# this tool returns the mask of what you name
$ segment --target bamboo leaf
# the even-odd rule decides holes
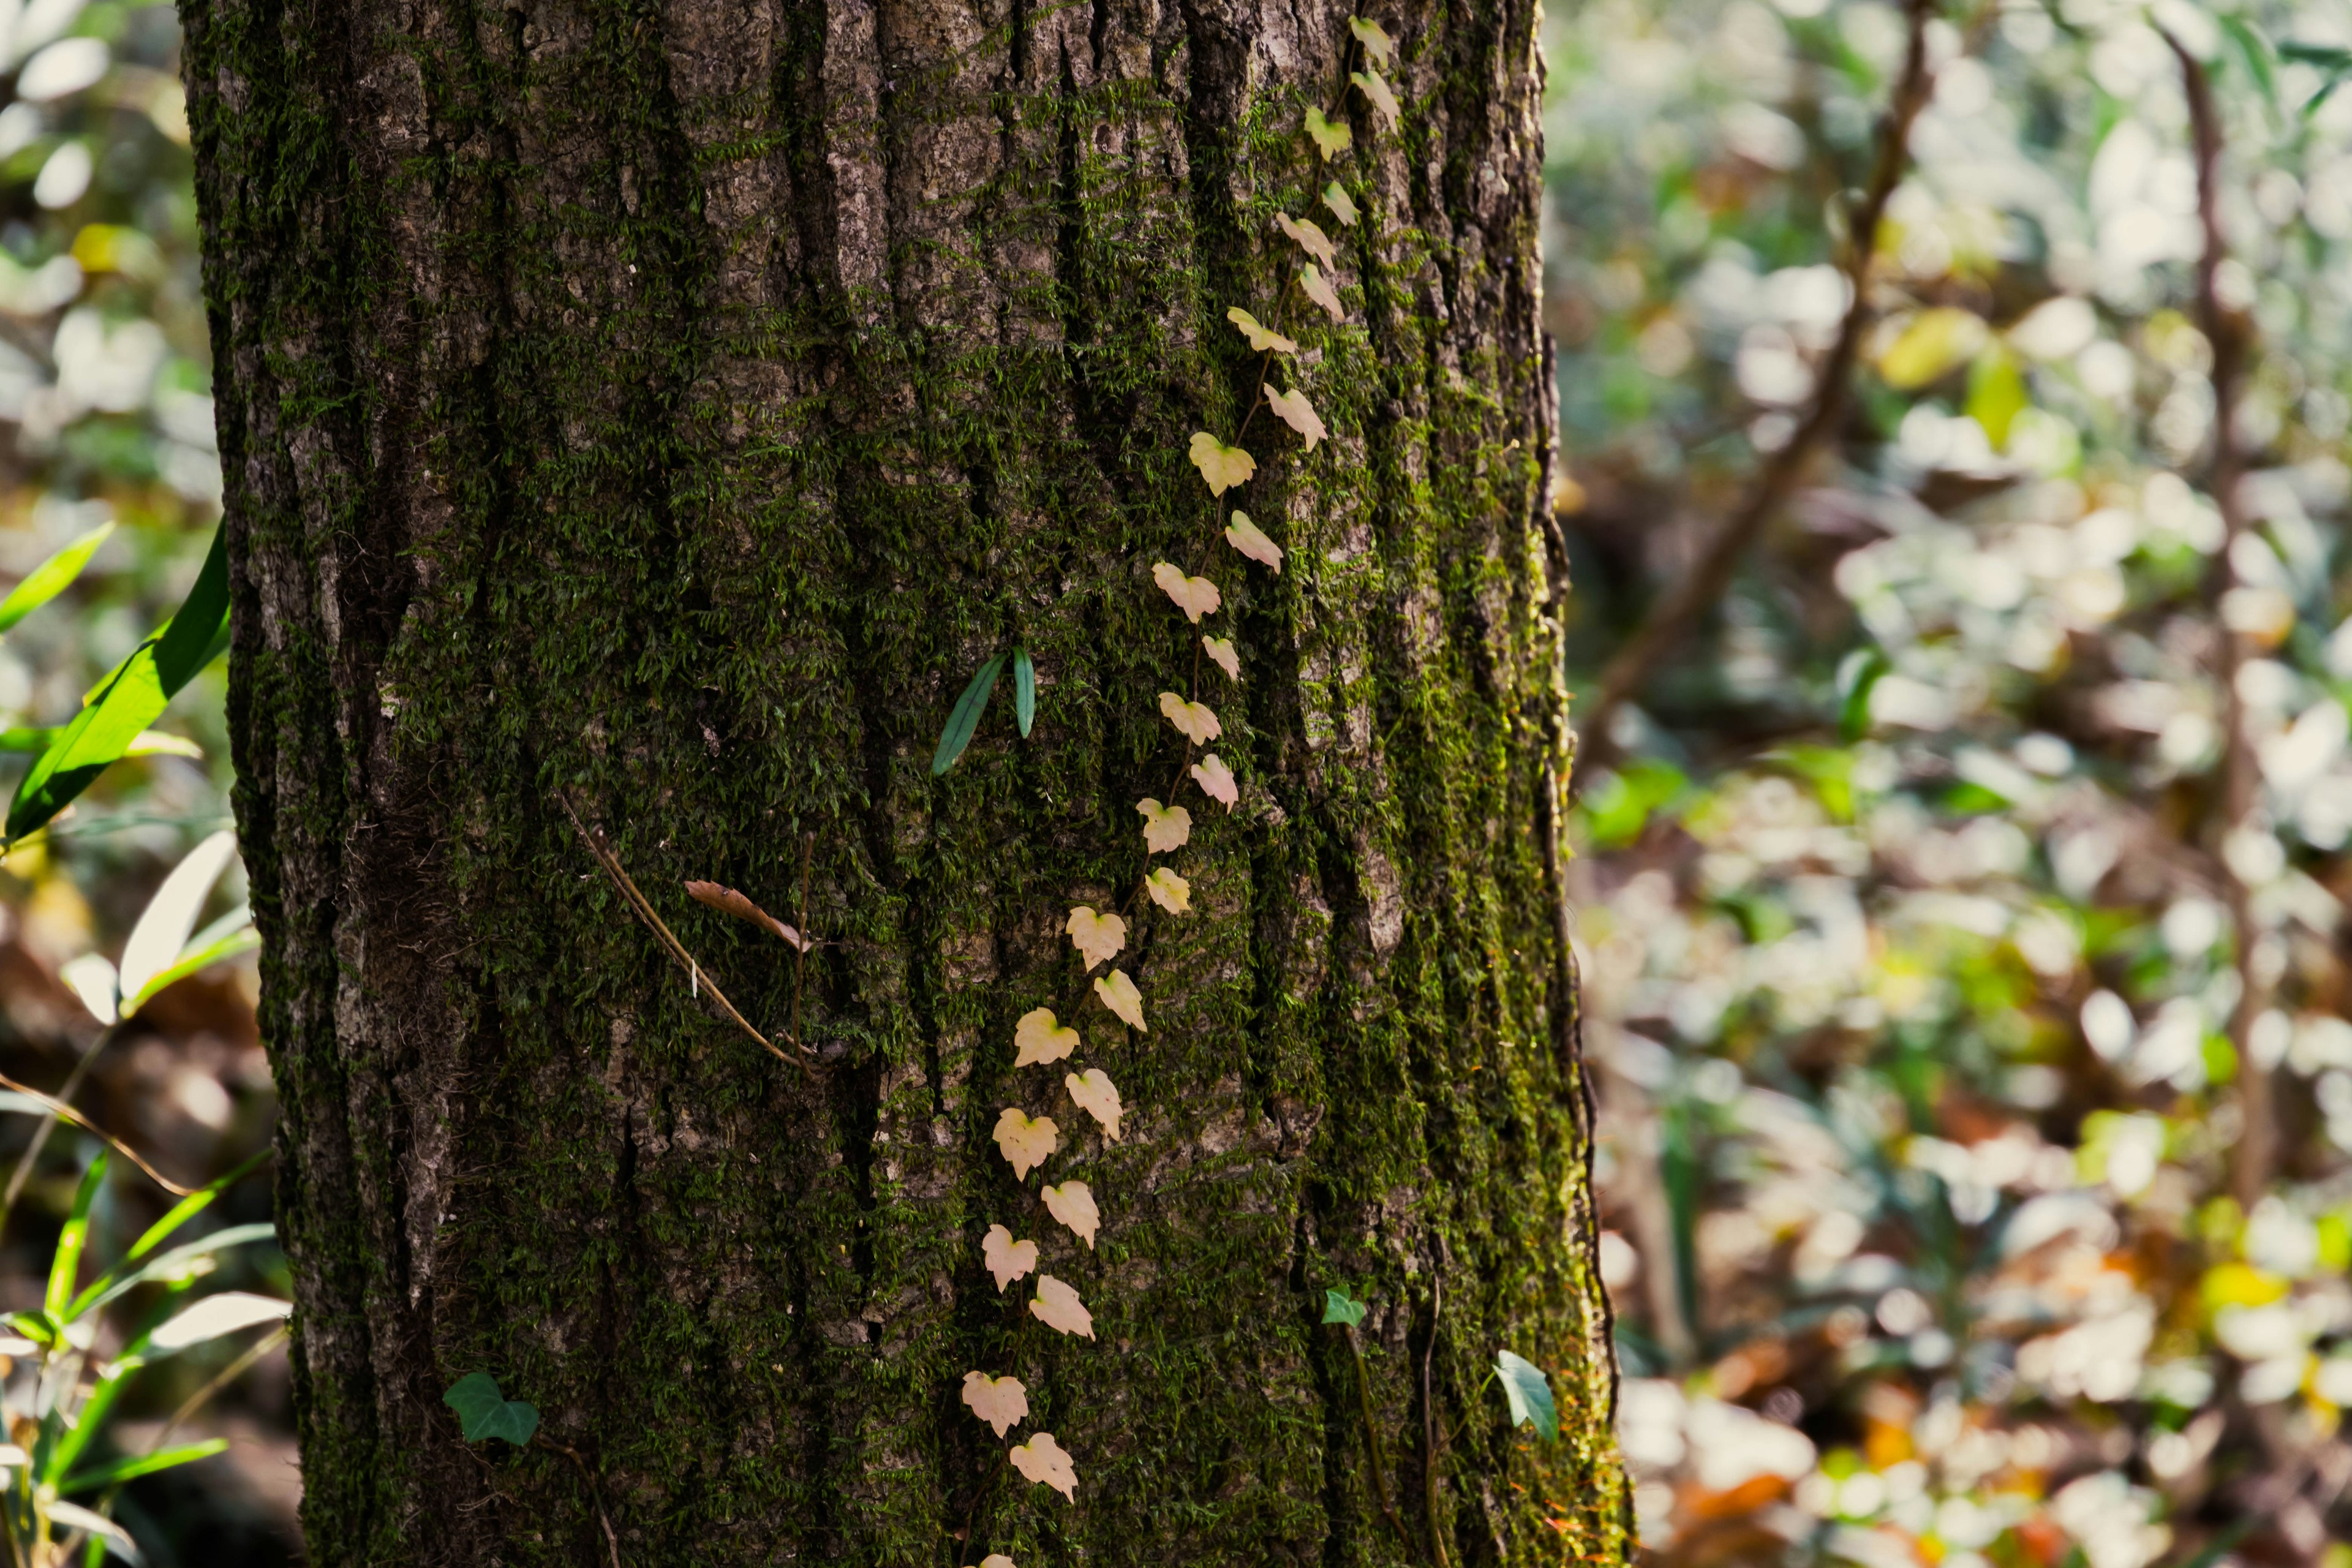
[[[1000,654],[985,663],[975,675],[957,702],[941,734],[931,769],[934,777],[943,775],[966,749],[976,729],[1004,659]]]
[[[1035,711],[1035,674],[1033,661],[1024,646],[1016,645],[1013,653],[1015,717],[1019,734],[1025,740],[1032,733]]]
[[[204,754],[201,747],[192,740],[161,731],[142,731],[132,739],[123,754],[127,759],[166,754],[199,760]],[[48,750],[64,731],[64,726],[24,726],[0,730],[0,754],[38,753]]]
[[[205,1458],[227,1450],[228,1440],[216,1437],[140,1456],[128,1456],[74,1473],[62,1483],[60,1489],[67,1494],[80,1493],[122,1483],[150,1474]]]
[[[225,829],[209,836],[182,858],[148,902],[125,945],[120,963],[120,990],[126,998],[140,998],[150,994],[150,983],[177,963],[184,953],[205,899],[236,851],[235,831]],[[126,1014],[135,1008],[135,1002],[124,1008]]]
[[[220,963],[257,949],[261,944],[260,933],[248,922],[228,934],[210,942],[200,938],[191,942],[179,960],[147,981],[139,993],[123,1003],[123,1016],[131,1016],[152,997],[182,980]],[[249,921],[249,916],[240,910],[237,913]]]
[[[68,543],[32,570],[0,602],[0,636],[5,634],[76,580],[95,552],[113,532],[116,524],[110,521]]]
[[[72,1287],[89,1229],[90,1209],[106,1172],[109,1158],[102,1152],[94,1159],[77,1189],[70,1214],[58,1238],[45,1293],[44,1309],[53,1319],[63,1312],[72,1297]]]
[[[135,1565],[143,1562],[133,1540],[121,1525],[104,1516],[75,1504],[60,1500],[50,1502],[47,1511],[51,1523],[82,1531],[102,1542],[106,1550]]]

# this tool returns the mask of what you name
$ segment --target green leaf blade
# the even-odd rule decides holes
[[[966,749],[977,727],[1004,660],[1001,654],[991,658],[981,668],[958,700],[942,732],[931,768],[934,776],[943,776]]]
[[[110,521],[68,543],[32,570],[0,602],[0,635],[5,635],[37,609],[50,601],[79,577],[95,552],[111,534],[117,525]]]
[[[1327,1300],[1322,1322],[1328,1325],[1336,1323],[1353,1329],[1360,1325],[1368,1310],[1368,1302],[1351,1299],[1344,1289],[1331,1289],[1326,1291]]]
[[[1532,1426],[1544,1441],[1556,1441],[1559,1436],[1559,1419],[1556,1403],[1546,1375],[1539,1368],[1507,1349],[1497,1352],[1495,1367],[1502,1384],[1514,1426]]]
[[[60,1489],[68,1495],[114,1485],[226,1452],[228,1440],[215,1437],[144,1455],[125,1457],[76,1472],[61,1482]]]
[[[527,1445],[537,1429],[539,1415],[536,1407],[525,1402],[506,1400],[496,1380],[484,1372],[467,1373],[446,1392],[443,1402],[458,1414],[465,1440],[472,1443],[500,1437],[519,1447]]]
[[[1035,711],[1035,677],[1034,664],[1025,646],[1016,646],[1013,656],[1015,713],[1019,734],[1025,740],[1032,733]]]

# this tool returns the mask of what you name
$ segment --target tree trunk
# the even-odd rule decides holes
[[[263,1016],[281,1098],[279,1213],[299,1299],[295,1363],[310,1552],[320,1563],[883,1563],[1552,1562],[1624,1548],[1553,806],[1567,753],[1554,626],[1563,572],[1547,506],[1551,361],[1538,331],[1540,72],[1534,0],[1383,0],[1404,119],[1391,134],[1348,79],[1366,53],[1333,5],[953,0],[183,0],[234,574],[237,808],[265,949]],[[1093,993],[1063,922],[1077,904],[1124,910],[1148,1033],[1123,1027]],[[1093,1341],[1055,1333],[982,1266],[982,1235],[1003,1223],[1092,1310]],[[1017,642],[1035,658],[1035,731],[1018,736],[1008,672],[961,762],[934,777],[933,749],[967,680]],[[541,1412],[541,1442],[466,1444],[443,1391],[478,1371]],[[1301,340],[1266,385],[1305,390],[1331,430],[1312,450],[1268,410],[1232,305]],[[1212,705],[1241,795],[1230,814],[1192,782],[1161,691]],[[1561,1442],[1515,1431],[1488,1366],[1504,1347],[1553,1371]],[[808,957],[685,896],[687,879],[716,879],[797,922],[806,843]],[[1332,232],[1345,324],[1309,304],[1278,211]],[[606,841],[695,963],[674,967],[569,820],[567,804]],[[1019,1180],[992,1136],[1006,1106],[1057,1120],[1060,1151]],[[961,1400],[968,1370],[1023,1379],[1030,1415],[1002,1441]],[[1254,451],[1257,476],[1220,503],[1186,458],[1202,429]],[[1015,1020],[1048,1005],[1084,1037],[1066,1064],[1014,1066]],[[1075,1502],[1007,1468],[1005,1449],[1045,1429],[1074,1459]],[[1069,1100],[1065,1070],[1105,1069],[1127,1104],[1118,1142]],[[1224,606],[1192,626],[1153,582],[1161,561],[1217,583]],[[1038,1188],[1079,1178],[1103,1212],[1091,1247],[1044,1210]],[[794,1026],[823,1069],[811,1080],[713,1010],[706,973],[790,1058]],[[1220,537],[1236,500],[1288,552],[1278,575]],[[1192,842],[1147,857],[1139,799],[1187,805]],[[1348,1333],[1322,1320],[1328,1288],[1364,1299],[1362,1404]],[[1356,143],[1326,163],[1300,127],[1319,104]],[[1191,879],[1187,915],[1138,895],[1158,865]],[[1203,631],[1239,645],[1238,684],[1202,657]],[[1363,214],[1345,228],[1318,195],[1337,177]]]

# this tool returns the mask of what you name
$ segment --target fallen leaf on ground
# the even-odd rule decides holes
[[[1075,1180],[1042,1188],[1041,1195],[1053,1217],[1078,1237],[1091,1251],[1099,1223],[1099,1215],[1087,1184]]]
[[[1114,913],[1098,913],[1090,906],[1081,905],[1071,910],[1065,928],[1076,948],[1085,959],[1087,970],[1116,956],[1123,948],[1127,927],[1125,920]]]
[[[1054,1277],[1040,1274],[1034,1295],[1028,1310],[1043,1322],[1061,1332],[1092,1340],[1094,1336],[1091,1315],[1084,1306],[1075,1289]]]
[[[1001,1439],[1013,1426],[1025,1419],[1028,1410],[1024,1384],[1015,1376],[993,1377],[975,1370],[965,1374],[961,1398],[980,1418],[990,1425]]]
[[[1013,1468],[1033,1483],[1047,1485],[1060,1491],[1070,1500],[1075,1501],[1075,1470],[1069,1455],[1061,1448],[1050,1432],[1038,1432],[1028,1442],[1010,1449],[1008,1457]]]
[[[996,1281],[1000,1293],[1012,1282],[1034,1271],[1037,1267],[1039,1249],[1034,1240],[1014,1240],[1007,1227],[999,1224],[992,1226],[983,1239],[983,1261]]]
[[[1121,970],[1114,969],[1108,975],[1094,980],[1095,992],[1107,1006],[1126,1024],[1140,1032],[1148,1032],[1144,1022],[1140,994],[1133,981]]]
[[[1082,1043],[1076,1029],[1060,1025],[1053,1009],[1039,1007],[1024,1015],[1016,1024],[1014,1041],[1017,1052],[1014,1067],[1049,1063],[1066,1058]]]
[[[1099,1068],[1089,1068],[1085,1073],[1066,1075],[1065,1086],[1074,1102],[1097,1120],[1110,1141],[1119,1142],[1123,1107],[1118,1089],[1108,1075]]]
[[[1149,853],[1165,853],[1182,847],[1189,840],[1191,818],[1188,809],[1181,806],[1164,806],[1156,799],[1148,797],[1139,803],[1137,809],[1145,819],[1144,832]]]
[[[1002,1112],[993,1134],[1002,1152],[1013,1168],[1017,1179],[1025,1179],[1025,1175],[1058,1148],[1058,1126],[1050,1117],[1030,1118],[1018,1107],[1007,1107]]]
[[[1222,725],[1214,712],[1204,704],[1189,701],[1176,693],[1163,691],[1160,697],[1160,710],[1174,728],[1194,744],[1204,744],[1218,738],[1222,733]]]
[[[1146,889],[1154,901],[1171,914],[1181,915],[1189,911],[1189,881],[1171,868],[1160,867],[1145,877]]]

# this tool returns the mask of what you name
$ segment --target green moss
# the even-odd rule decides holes
[[[285,1107],[285,1224],[304,1282],[306,1519],[322,1560],[412,1562],[428,1541],[517,1563],[593,1561],[602,1539],[578,1471],[549,1453],[467,1458],[430,1403],[459,1373],[488,1369],[597,1464],[628,1561],[950,1563],[1003,1550],[1018,1560],[1422,1562],[1377,1516],[1344,1349],[1317,1321],[1327,1284],[1371,1299],[1365,1343],[1401,1509],[1423,1531],[1422,1368],[1446,1430],[1441,1521],[1455,1562],[1622,1552],[1622,1486],[1608,1452],[1578,1103],[1538,821],[1560,691],[1532,539],[1549,438],[1529,286],[1534,202],[1478,225],[1477,140],[1499,50],[1526,50],[1526,13],[1435,28],[1404,155],[1356,190],[1351,325],[1333,331],[1296,295],[1272,213],[1305,211],[1328,176],[1297,132],[1303,97],[1269,89],[1224,122],[1169,75],[1087,86],[1045,12],[968,53],[1028,67],[914,74],[887,89],[877,146],[900,198],[916,203],[935,134],[984,121],[997,153],[961,222],[894,247],[879,295],[824,258],[837,214],[822,23],[795,12],[758,80],[680,96],[658,12],[605,0],[559,18],[456,9],[427,37],[353,46],[412,70],[433,134],[396,153],[368,141],[325,17],[266,5],[189,0],[190,60],[240,560],[239,804],[268,952],[265,1014]],[[780,948],[682,900],[680,879],[710,876],[792,911],[801,835],[815,836],[806,1025],[830,1065],[815,1092],[704,1012],[593,869],[552,797],[569,791],[750,1017],[781,1030],[794,987]],[[1012,1021],[1040,1004],[1074,1019],[1133,1110],[1125,1143],[1086,1137],[1048,1169],[1091,1183],[1108,1221],[1092,1253],[1049,1223],[988,1142],[1000,1106],[1059,1101],[1053,1075],[1012,1068]],[[1290,552],[1278,578],[1231,555],[1183,449],[1192,430],[1241,427],[1258,365],[1221,318],[1236,302],[1298,334],[1320,357],[1301,373],[1332,434],[1314,454],[1259,416],[1247,508]],[[1056,931],[1068,904],[1125,900],[1145,866],[1134,800],[1191,796],[1192,918],[1131,912],[1151,1032],[1121,1039]],[[1231,819],[1192,792],[1154,699],[1202,669],[1196,637],[1149,580],[1161,558],[1217,577],[1247,664],[1240,689],[1203,676],[1246,798]],[[1080,1468],[1079,1506],[1013,1479],[955,1395],[969,1367],[1017,1374]],[[1035,1237],[1097,1313],[1095,1343],[1053,1337],[986,1279],[978,1239],[997,1220]],[[1016,742],[1003,696],[946,781],[927,772],[940,722],[972,668],[1019,637],[1043,680],[1037,736]],[[1500,1344],[1559,1371],[1568,1437],[1548,1451],[1509,1433],[1484,1368]],[[255,626],[265,571],[333,559],[338,616]],[[374,937],[342,927],[352,877],[414,867],[414,895],[369,894]],[[436,1220],[405,1213],[422,1147],[442,1140]],[[769,205],[710,213],[707,191],[772,177]],[[352,1040],[369,1007],[429,1022]],[[411,927],[432,949],[424,968],[390,954]]]

